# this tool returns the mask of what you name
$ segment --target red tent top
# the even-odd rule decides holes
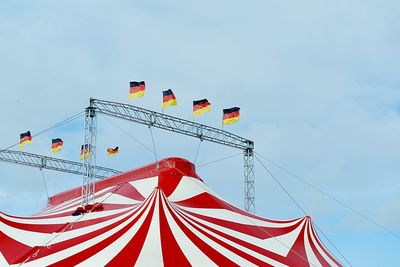
[[[196,174],[194,165],[186,160],[178,158],[170,158],[160,161],[158,169],[152,164],[96,182],[95,205],[91,211],[77,216],[72,216],[80,204],[81,188],[76,188],[51,197],[48,207],[38,214],[30,217],[17,217],[0,213],[0,266],[17,265],[23,263],[27,266],[133,266],[311,266],[342,266],[325,247],[318,237],[309,217],[305,217],[291,220],[275,220],[263,218],[246,212],[228,203],[214,193]]]

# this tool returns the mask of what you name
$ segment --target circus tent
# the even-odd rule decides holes
[[[81,188],[73,189],[51,197],[48,205],[42,212],[30,217],[17,217],[0,213],[0,266],[143,266],[342,266],[340,262],[330,253],[320,240],[309,216],[291,220],[275,220],[263,218],[246,212],[228,203],[214,193],[196,173],[194,165],[186,160],[178,158],[169,158],[159,162],[159,167],[153,164],[96,182],[95,204],[88,210],[79,210],[80,202]]]

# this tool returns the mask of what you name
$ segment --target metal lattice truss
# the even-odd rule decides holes
[[[247,149],[249,150],[244,150],[244,182],[245,206],[245,210],[251,212],[251,213],[255,213],[255,184],[254,163],[254,154],[253,150]]]
[[[126,120],[146,125],[150,127],[154,127],[185,135],[220,144],[240,149],[244,151],[244,180],[245,186],[244,190],[245,200],[244,206],[247,211],[255,213],[255,187],[254,164],[254,142],[231,133],[224,130],[208,126],[191,121],[127,104],[95,99],[90,99],[90,105],[89,109],[92,109],[99,113]],[[84,194],[84,187],[88,188],[88,174],[84,176],[83,192]],[[85,140],[88,135],[95,134],[86,127],[85,130]],[[90,196],[82,195],[82,199],[86,199]],[[85,123],[88,123],[87,118]],[[95,141],[95,137],[92,139]],[[88,144],[96,145],[91,143]]]
[[[82,191],[82,197],[81,202],[83,206],[94,204],[95,187],[95,183],[94,181],[95,177],[96,163],[96,148],[97,126],[97,120],[94,108],[90,106],[85,111],[85,124],[84,145],[87,149],[88,155],[84,157],[84,162],[83,166],[84,170],[83,178]]]
[[[84,172],[83,165],[81,162],[70,161],[36,154],[19,151],[7,150],[0,150],[0,161],[12,163],[22,165],[62,172],[72,174],[83,175]],[[122,172],[116,170],[99,166],[96,166],[94,177],[100,179],[108,177]]]
[[[95,99],[91,99],[91,105],[95,108],[97,112],[119,118],[170,131],[212,142],[222,144],[228,146],[245,150],[245,149],[254,149],[254,143],[251,141],[226,131],[187,120],[157,112],[134,106],[127,104],[113,102]]]

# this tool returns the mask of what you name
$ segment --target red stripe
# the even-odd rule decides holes
[[[159,213],[160,227],[161,249],[162,247],[163,262],[164,266],[168,267],[168,266],[172,267],[179,266],[192,266],[188,260],[183,253],[174,236],[172,232],[167,219],[166,218],[164,208],[160,198]],[[160,195],[163,194],[162,198],[164,202],[167,201],[165,196],[162,192]]]
[[[207,237],[228,250],[236,254],[240,257],[248,261],[249,261],[258,266],[273,266],[256,258],[248,254],[233,246],[228,244],[216,237],[208,233],[184,217],[182,217],[185,221],[198,231]]]
[[[145,197],[139,193],[139,191],[129,183],[126,183],[118,189],[115,193],[116,194],[135,200],[140,201],[144,201],[145,199]]]
[[[72,239],[67,240],[51,245],[51,249],[42,249],[32,261],[58,252],[69,248],[82,243],[104,233],[109,231],[128,220],[137,213],[139,209],[132,214],[121,219],[114,223],[99,229],[77,237]],[[62,264],[59,262],[64,262],[64,260],[69,261],[73,258],[80,253],[79,253],[60,261],[56,264]],[[74,224],[72,229],[68,229],[68,231],[76,229]],[[83,260],[87,259],[89,257],[85,257]],[[62,265],[65,266],[73,266],[71,265]],[[131,212],[128,211],[124,213]],[[86,249],[89,250],[90,248]]]
[[[49,233],[56,232],[61,226],[65,225],[65,223],[55,224],[35,224],[23,223],[15,222],[7,220],[4,218],[0,218],[0,222],[1,222],[11,227],[27,231],[42,233]]]
[[[284,263],[285,261],[285,257],[283,257],[268,250],[245,241],[217,230],[214,228],[205,225],[197,221],[196,222],[197,224],[216,234],[229,240],[240,245],[267,257],[275,260],[279,262]],[[181,214],[190,220],[192,221],[194,220],[190,218],[182,213]]]
[[[102,241],[78,253],[74,255],[49,266],[74,266],[99,252],[114,242],[129,230],[141,217],[147,208],[148,208],[149,204],[154,197],[154,194],[152,194],[148,201],[143,203],[145,207],[137,216],[137,217],[133,219],[130,223],[116,233]],[[153,201],[151,209],[154,210],[154,201]],[[126,260],[125,265],[129,264]],[[118,225],[116,222],[114,227]],[[123,265],[116,265],[119,266],[125,266]],[[70,247],[69,243],[67,247]]]
[[[193,111],[197,111],[197,110],[205,108],[211,105],[211,104],[207,102],[207,103],[198,104],[194,106],[193,107]]]
[[[53,143],[51,147],[52,148],[57,148],[63,145],[63,142],[56,142],[58,143]]]
[[[343,266],[338,260],[334,258],[331,254],[325,247],[321,242],[316,232],[315,231],[314,226],[313,228],[312,223],[310,223],[312,227],[311,227],[313,235],[314,235],[315,239],[321,248],[330,259],[338,265],[341,266]]]
[[[20,143],[27,141],[31,141],[32,139],[32,137],[31,136],[27,136],[25,137],[24,137],[20,139]]]
[[[232,113],[228,113],[223,115],[223,119],[228,119],[238,117],[240,116],[239,112],[230,112]]]
[[[153,217],[155,206],[155,199],[153,194],[151,209],[148,214],[140,228],[125,247],[108,263],[107,262],[106,266],[125,266],[127,265],[134,266],[138,258],[146,238]]]
[[[215,263],[219,266],[240,266],[235,263],[214,249],[212,247],[202,240],[195,234],[185,226],[173,211],[169,205],[167,205],[169,211],[171,215],[174,219],[175,221],[187,237],[208,257]]]
[[[311,246],[313,252],[317,258],[319,262],[323,266],[330,266],[323,256],[321,255],[313,242],[311,238],[311,227],[309,222],[307,222],[307,230],[308,228],[307,234],[310,246]]]
[[[163,102],[167,102],[171,100],[176,99],[174,95],[175,94],[170,94],[172,95],[163,96]]]
[[[290,266],[309,267],[310,266],[305,249],[304,242],[305,231],[305,227],[304,224],[295,242],[291,248],[286,258],[285,264],[289,265]]]
[[[145,85],[140,85],[138,86],[130,87],[130,92],[131,94],[136,93],[141,91],[145,91]]]
[[[263,239],[274,237],[288,233],[293,231],[297,228],[302,221],[301,220],[297,223],[289,227],[277,228],[268,227],[237,223],[221,219],[219,219],[198,214],[180,209],[183,212],[191,215],[198,218],[214,224],[222,226],[226,228],[231,229],[256,238]],[[238,216],[242,216],[239,213]]]
[[[32,248],[13,239],[8,236],[1,231],[0,232],[0,250],[2,254],[6,260],[9,264],[13,264],[18,263],[17,260],[25,254],[29,252]]]

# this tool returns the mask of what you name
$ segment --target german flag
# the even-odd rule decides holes
[[[197,117],[205,113],[210,111],[211,109],[211,103],[206,99],[200,99],[202,100],[197,100],[193,101],[193,116],[196,117]]]
[[[32,137],[30,131],[25,132],[27,133],[22,133],[20,134],[20,138],[19,147],[22,148],[27,144],[31,143],[32,141]]]
[[[240,109],[239,107],[236,107],[228,109],[223,109],[223,125],[226,125],[234,123],[238,121],[240,117]]]
[[[118,146],[114,148],[108,148],[107,150],[108,156],[112,156],[119,153],[119,148]]]
[[[140,98],[144,96],[144,93],[146,86],[144,81],[136,82],[138,81],[132,81],[134,82],[130,82],[130,90],[129,99]]]
[[[52,139],[52,143],[51,147],[50,154],[53,154],[61,150],[62,146],[63,146],[63,142],[62,139],[58,138],[54,139]]]
[[[91,150],[90,145],[86,144],[84,145],[82,145],[81,148],[80,156],[80,160],[83,160],[90,157],[91,155]]]
[[[163,109],[172,106],[176,106],[177,104],[176,98],[171,89],[169,89],[167,90],[162,92],[163,94],[163,100],[162,107]]]

